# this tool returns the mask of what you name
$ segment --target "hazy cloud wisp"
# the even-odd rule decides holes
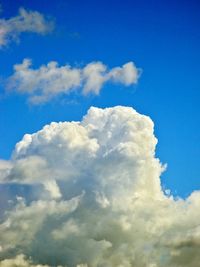
[[[0,47],[3,47],[7,45],[12,41],[19,41],[19,36],[20,38],[21,33],[30,32],[40,34],[44,34],[48,33],[53,30],[54,26],[54,25],[53,21],[48,19],[42,14],[36,11],[29,11],[23,8],[19,8],[19,13],[17,16],[7,19],[0,19]]]

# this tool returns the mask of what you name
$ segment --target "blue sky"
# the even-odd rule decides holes
[[[7,1],[1,1],[2,8],[1,17],[8,18],[16,16],[20,7],[40,12],[56,22],[54,32],[44,36],[31,33],[22,34],[19,43],[13,42],[6,47],[0,50],[1,99],[0,104],[0,158],[5,159],[9,158],[16,142],[20,140],[25,133],[32,133],[40,129],[44,125],[52,121],[80,120],[90,106],[105,107],[119,105],[132,106],[139,112],[150,116],[155,124],[155,133],[158,139],[157,154],[161,161],[169,165],[162,179],[164,187],[171,189],[174,194],[185,197],[192,191],[200,188],[200,144],[199,140],[200,132],[200,112],[199,108],[200,90],[200,29],[200,19],[199,15],[200,5],[198,1],[110,1],[48,1],[44,0],[24,1]],[[70,95],[61,99],[56,99],[42,105],[36,106],[29,105],[25,96],[14,94],[5,94],[4,79],[13,74],[13,64],[21,63],[24,58],[32,58],[34,69],[55,59],[61,66],[67,63],[74,66],[78,64],[86,64],[92,61],[101,61],[110,67],[120,66],[129,61],[135,62],[136,66],[142,69],[142,74],[137,85],[129,87],[117,86],[109,83],[105,85],[98,96],[91,96]]]

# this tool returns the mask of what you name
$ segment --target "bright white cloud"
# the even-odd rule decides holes
[[[19,36],[20,38],[21,33],[29,32],[41,34],[45,34],[53,30],[54,25],[53,22],[44,17],[42,14],[36,11],[29,11],[23,8],[19,8],[19,13],[17,16],[7,19],[0,19],[0,47],[6,46],[9,42],[13,41],[19,41]]]
[[[13,195],[17,195],[16,199],[12,198],[10,206],[4,208],[5,214],[1,215],[0,232],[0,267],[16,266],[33,267],[37,266],[102,267],[198,267],[200,260],[199,250],[200,242],[200,191],[193,192],[186,200],[176,199],[163,193],[160,184],[160,176],[163,170],[163,166],[155,156],[155,148],[157,141],[153,133],[154,125],[150,118],[140,114],[131,108],[119,107],[103,109],[91,108],[81,122],[74,122],[52,123],[46,126],[40,131],[31,135],[27,135],[17,144],[9,165],[3,163],[1,170],[1,183],[12,189]],[[30,187],[27,195],[22,189],[25,185]],[[11,200],[9,194],[6,200]]]
[[[98,95],[105,82],[112,82],[121,84],[127,86],[134,84],[136,84],[140,75],[140,70],[136,68],[133,62],[129,62],[120,67],[113,68],[109,70],[108,67],[101,62],[92,62],[82,68],[71,67],[70,65],[58,66],[58,62],[50,62],[46,65],[43,65],[37,69],[31,68],[32,61],[28,59],[24,59],[23,63],[14,65],[14,74],[9,79],[8,84],[8,88],[15,90],[19,93],[28,95],[30,103],[37,104],[46,102],[55,97],[62,94],[68,94],[73,91],[79,90],[81,89],[84,95],[91,93]]]

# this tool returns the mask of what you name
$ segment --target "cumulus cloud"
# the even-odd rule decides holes
[[[30,32],[40,34],[45,34],[53,30],[54,25],[53,22],[46,18],[40,13],[36,11],[30,11],[23,8],[19,8],[19,13],[17,16],[7,19],[0,19],[0,47],[6,46],[9,43],[14,40],[15,41],[19,41],[19,36],[20,38],[21,33]]]
[[[133,62],[129,62],[120,67],[116,67],[109,70],[108,67],[101,62],[92,62],[81,68],[73,67],[69,65],[59,66],[57,62],[50,62],[46,65],[41,65],[38,69],[34,69],[31,67],[32,63],[30,59],[24,59],[22,63],[14,65],[14,74],[9,78],[7,87],[19,93],[28,95],[30,103],[37,104],[46,102],[53,98],[62,94],[68,94],[81,88],[83,94],[85,95],[90,93],[98,95],[101,89],[106,82],[116,83],[128,86],[136,84],[140,75],[140,70],[136,68]]]
[[[0,266],[4,267],[13,266],[27,267],[44,266],[97,267],[198,267],[200,259],[199,251],[200,241],[200,191],[193,192],[186,200],[176,199],[169,195],[164,194],[161,187],[160,176],[164,167],[155,156],[155,149],[157,141],[154,135],[154,124],[149,117],[139,114],[133,108],[117,106],[119,107],[102,109],[91,107],[81,122],[69,122],[51,123],[38,132],[31,135],[27,135],[17,144],[10,162],[2,165],[0,176],[1,186],[7,186],[15,197],[10,200],[10,194],[6,197],[11,206],[5,206],[0,219]],[[21,190],[26,186],[27,190]],[[118,70],[123,72],[123,68]]]

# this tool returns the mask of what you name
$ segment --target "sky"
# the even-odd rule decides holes
[[[184,197],[188,196],[193,190],[200,187],[199,181],[200,171],[199,163],[200,153],[200,143],[198,142],[200,129],[199,116],[199,88],[200,80],[199,71],[200,53],[199,49],[200,41],[200,34],[199,29],[200,21],[199,14],[200,6],[198,1],[120,1],[50,1],[18,1],[8,0],[1,2],[1,17],[8,19],[16,16],[20,7],[24,7],[28,10],[35,10],[49,17],[55,24],[54,30],[50,33],[43,36],[33,33],[22,33],[18,41],[13,41],[0,49],[1,75],[0,126],[0,156],[4,159],[9,159],[15,145],[25,133],[33,133],[51,121],[80,120],[90,106],[107,107],[118,105],[130,106],[142,113],[150,116],[155,124],[155,133],[159,141],[157,147],[156,153],[163,163],[167,163],[168,167],[166,172],[162,177],[163,185],[177,195]],[[68,96],[35,106],[28,104],[26,96],[5,92],[5,81],[13,72],[13,65],[21,63],[25,57],[32,59],[34,69],[43,64],[47,64],[50,61],[57,61],[59,65],[69,64],[73,66],[80,64],[84,65],[93,61],[101,61],[110,68],[132,61],[141,69],[142,73],[137,84],[126,88],[109,84],[104,87],[98,96],[89,95],[85,97],[78,95]]]
[[[43,266],[92,267],[185,267],[196,267],[199,263],[200,221],[200,164],[200,118],[199,114],[200,84],[200,32],[199,1],[164,1],[153,0],[95,1],[0,0],[0,197],[0,267],[39,267]]]

